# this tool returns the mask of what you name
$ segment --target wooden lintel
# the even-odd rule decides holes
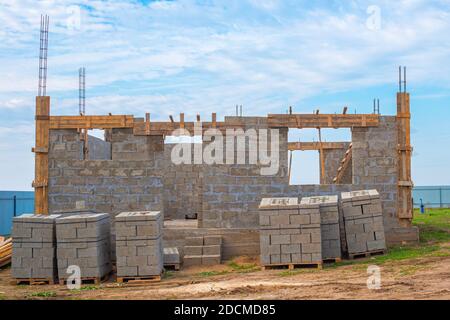
[[[321,147],[320,142],[289,142],[288,145],[288,150],[294,151],[298,150],[299,151],[320,150],[321,148],[324,149],[324,150],[329,149],[346,149],[348,143],[346,142],[322,142],[322,147]]]
[[[268,126],[272,128],[341,128],[364,127],[371,127],[379,125],[379,115],[375,114],[291,114],[268,114]]]
[[[80,128],[91,129],[101,129],[124,128],[133,128],[134,121],[134,117],[131,115],[108,115],[104,116],[50,116],[50,129],[76,129]]]

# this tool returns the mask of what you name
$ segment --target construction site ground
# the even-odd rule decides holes
[[[161,282],[142,284],[118,284],[113,277],[100,285],[83,285],[79,290],[69,290],[66,286],[54,285],[11,285],[10,268],[0,270],[0,299],[186,299],[362,299],[450,299],[450,209],[435,209],[422,214],[416,212],[414,222],[420,229],[420,244],[390,248],[386,255],[354,260],[345,260],[339,263],[325,265],[323,269],[268,270],[262,271],[256,258],[240,257],[217,266],[209,267],[204,266],[166,272]],[[371,265],[379,266],[381,273],[381,289],[368,289],[367,284],[368,277],[367,268]]]

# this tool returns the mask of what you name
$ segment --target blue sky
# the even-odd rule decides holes
[[[397,1],[281,1],[274,0],[222,1],[70,1],[0,0],[0,56],[2,75],[0,85],[0,189],[30,190],[34,173],[34,160],[31,150],[34,139],[34,98],[37,92],[39,29],[40,13],[50,14],[48,93],[52,97],[51,114],[76,114],[78,110],[78,67],[85,66],[87,76],[87,114],[133,114],[139,117],[150,111],[153,119],[168,119],[168,115],[183,112],[192,120],[199,111],[204,119],[217,111],[219,119],[235,113],[235,104],[243,104],[245,115],[264,115],[268,113],[284,113],[290,104],[296,112],[310,112],[319,107],[322,113],[340,112],[345,104],[352,111],[371,113],[373,97],[380,98],[382,114],[395,114],[398,65],[408,66],[408,89],[411,93],[413,161],[413,179],[416,185],[437,185],[450,184],[449,156],[450,50],[450,1],[401,0]],[[309,183],[318,181],[318,153],[295,153],[293,167],[294,183]],[[326,141],[349,139],[349,130],[323,130]],[[318,138],[315,129],[299,133],[293,132],[290,139],[308,141]],[[379,20],[371,9],[374,4],[379,10]],[[373,28],[372,21],[381,22]]]

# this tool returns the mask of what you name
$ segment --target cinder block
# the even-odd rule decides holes
[[[220,236],[205,236],[203,237],[204,241],[204,245],[206,246],[213,245],[221,245],[222,243],[222,237]]]
[[[301,248],[300,244],[290,244],[288,245],[281,245],[281,254],[286,254],[301,253]]]
[[[193,256],[186,256],[186,254],[183,258],[183,265],[186,267],[198,265],[201,265],[202,263],[202,257],[201,255]]]
[[[180,257],[178,249],[175,247],[171,248],[164,248],[164,264],[180,264]]]
[[[186,241],[186,246],[203,246],[204,244],[204,238],[202,237],[187,237],[185,241]]]
[[[201,256],[203,253],[203,246],[185,246],[184,249],[184,254],[190,256]]]
[[[221,259],[220,255],[203,255],[201,259],[202,259],[202,265],[217,265],[221,263]]]
[[[202,254],[205,255],[221,255],[221,246],[219,245],[206,245],[202,247],[204,248],[203,249]]]
[[[271,244],[290,244],[290,235],[274,235],[272,236],[271,237]]]

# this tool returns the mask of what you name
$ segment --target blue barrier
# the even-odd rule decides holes
[[[0,235],[9,235],[11,232],[12,224],[12,220],[14,216],[18,216],[24,213],[30,213],[34,212],[34,192],[20,191],[0,191]]]

